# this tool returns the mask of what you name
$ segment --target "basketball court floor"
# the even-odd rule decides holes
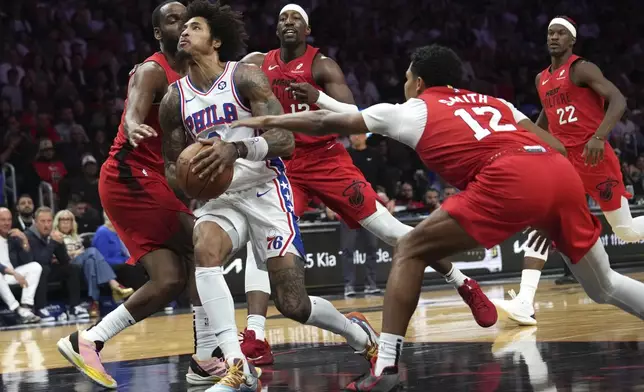
[[[539,323],[536,327],[516,327],[503,319],[489,329],[480,328],[474,321],[467,307],[453,289],[443,288],[424,292],[409,329],[401,367],[403,383],[408,391],[644,391],[644,329],[641,320],[610,306],[594,304],[583,292],[579,285],[557,286],[550,280],[543,280],[537,296],[537,319]],[[191,314],[157,315],[132,327],[109,342],[102,353],[107,369],[119,383],[119,391],[203,391],[207,387],[189,388],[184,379],[193,345]],[[368,370],[368,364],[346,346],[341,338],[315,328],[303,326],[284,318],[272,307],[267,322],[267,336],[276,354],[276,364],[265,369],[262,378],[265,392],[294,391],[312,392],[341,391],[350,381]],[[57,339],[87,325],[44,326],[0,331],[0,391],[13,392],[21,391],[83,392],[103,390],[85,379],[61,357],[56,348]],[[352,299],[334,299],[334,303],[342,312],[363,311],[378,330],[381,324],[382,296],[369,296]],[[501,298],[509,288],[519,289],[515,281],[508,283],[493,283],[482,287],[490,298]],[[245,308],[237,309],[238,326],[245,326]],[[644,281],[644,273],[633,273],[633,277]]]

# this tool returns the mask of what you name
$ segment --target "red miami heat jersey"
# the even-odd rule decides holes
[[[283,62],[280,56],[280,49],[272,50],[266,54],[262,65],[262,69],[269,79],[271,83],[273,92],[281,103],[285,113],[293,113],[320,109],[315,105],[310,105],[306,103],[302,103],[295,99],[291,92],[285,90],[293,83],[309,83],[317,89],[322,91],[322,88],[316,84],[312,74],[312,64],[320,49],[307,45],[307,49],[303,55],[287,63]],[[327,144],[336,140],[337,135],[313,136],[306,135],[299,133],[295,133],[296,150],[294,155],[298,155],[298,150],[301,152]]]
[[[509,103],[493,97],[465,90],[446,87],[433,87],[424,91],[418,98],[425,102],[427,109],[427,120],[425,128],[415,148],[420,157],[429,169],[436,172],[447,182],[462,190],[472,181],[482,168],[502,154],[534,150],[543,151],[549,148],[535,135],[527,131],[518,125],[513,112],[513,108]]]
[[[164,163],[162,151],[161,128],[159,124],[159,103],[153,103],[144,121],[144,123],[156,130],[159,136],[145,139],[135,148],[130,144],[126,133],[124,129],[124,123],[128,105],[127,99],[126,102],[117,135],[110,151],[109,156],[118,161],[126,164],[153,170],[163,175],[164,173]],[[165,72],[166,78],[169,86],[181,77],[169,65],[163,53],[157,52],[146,59],[143,63],[151,61],[155,62],[162,67]],[[130,79],[137,70],[139,63],[130,73]]]
[[[548,120],[550,132],[562,142],[566,148],[578,146],[586,144],[598,128],[604,116],[604,99],[590,88],[579,87],[573,83],[570,76],[572,67],[575,62],[584,59],[573,54],[565,64],[555,70],[549,67],[542,71],[539,78],[538,92]]]

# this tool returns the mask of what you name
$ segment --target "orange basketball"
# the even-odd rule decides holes
[[[179,185],[186,195],[194,199],[206,200],[216,198],[225,192],[231,183],[234,170],[232,166],[226,167],[225,170],[212,181],[209,178],[201,179],[196,174],[192,173],[192,167],[190,160],[199,153],[202,149],[211,147],[200,143],[193,143],[183,150],[176,163],[176,174]]]

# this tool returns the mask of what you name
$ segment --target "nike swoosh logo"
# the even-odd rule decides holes
[[[541,83],[543,85],[544,85],[550,80],[548,79],[546,80]]]
[[[194,96],[190,99],[189,100],[185,100],[186,104],[187,103],[195,99],[196,97],[196,95]]]
[[[271,191],[271,189],[268,190],[262,193],[257,192],[256,196],[258,197],[258,198],[263,196],[267,193]]]
[[[274,69],[278,67],[278,65],[271,65],[273,66],[269,66],[268,69],[269,71]]]

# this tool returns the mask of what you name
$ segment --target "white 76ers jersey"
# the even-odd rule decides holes
[[[250,109],[241,100],[234,83],[234,73],[238,62],[227,62],[224,70],[220,77],[214,82],[207,92],[200,91],[191,82],[189,76],[185,76],[176,82],[180,96],[182,117],[185,129],[189,136],[195,141],[199,138],[206,138],[219,137],[222,141],[232,142],[257,136],[255,130],[247,127],[231,128],[227,125],[239,119],[244,119],[252,116]],[[284,172],[284,165],[280,158],[263,161],[251,161],[244,159],[238,159],[234,165],[233,179],[227,192],[239,191],[269,182]]]

